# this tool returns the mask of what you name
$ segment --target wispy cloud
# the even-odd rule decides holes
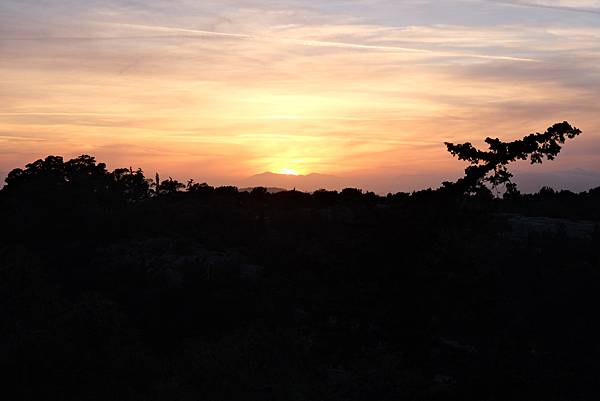
[[[114,165],[136,165],[186,179],[188,175],[204,180],[247,175],[286,167],[339,175],[356,174],[391,187],[399,175],[411,175],[426,183],[460,174],[463,167],[444,152],[443,141],[476,141],[491,135],[510,139],[568,118],[586,133],[569,145],[555,164],[560,168],[581,167],[600,172],[600,158],[595,150],[600,142],[600,110],[595,100],[600,89],[600,25],[594,13],[558,13],[545,7],[510,7],[497,1],[465,0],[358,1],[334,0],[327,2],[287,0],[175,0],[171,2],[111,0],[107,2],[76,2],[57,0],[43,9],[36,1],[0,1],[0,111],[1,170],[7,170],[44,155],[92,153]],[[539,1],[528,3],[595,10],[595,2]]]
[[[162,26],[155,26],[136,24],[108,24],[119,27],[174,34],[172,35],[137,35],[115,36],[62,36],[30,37],[8,37],[0,38],[0,41],[63,41],[67,40],[82,41],[134,40],[147,39],[170,39],[174,38],[185,39],[195,39],[203,37],[235,39],[286,43],[294,45],[317,47],[324,47],[344,49],[380,51],[390,52],[409,53],[432,57],[470,58],[527,62],[535,62],[533,58],[465,52],[432,50],[431,49],[384,45],[355,43],[321,40],[299,39],[282,36],[272,36],[266,35],[233,33]]]
[[[600,2],[596,1],[590,1],[586,0],[580,1],[532,0],[484,0],[490,2],[501,3],[516,6],[538,8],[547,9],[570,12],[580,13],[595,14],[600,15]]]

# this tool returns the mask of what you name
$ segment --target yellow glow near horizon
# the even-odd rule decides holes
[[[283,168],[278,171],[279,174],[289,175],[293,175],[296,176],[301,174],[297,171],[297,170],[289,168]]]
[[[586,133],[568,146],[550,169],[600,171],[600,114],[595,100],[600,86],[597,44],[600,28],[596,21],[583,27],[581,17],[571,9],[561,24],[519,24],[525,13],[535,22],[538,14],[558,12],[538,7],[518,9],[500,4],[486,5],[500,12],[519,11],[513,26],[502,19],[484,27],[473,18],[455,19],[457,5],[466,13],[474,12],[466,3],[452,0],[422,6],[448,10],[448,23],[411,18],[412,2],[381,2],[382,7],[369,7],[373,18],[362,18],[366,9],[357,2],[335,1],[344,7],[328,5],[321,10],[317,2],[309,9],[291,1],[177,1],[178,7],[164,6],[159,0],[94,2],[53,1],[53,8],[16,0],[0,1],[2,27],[0,77],[0,182],[10,170],[50,154],[72,157],[87,153],[111,167],[142,167],[149,177],[155,172],[182,180],[192,178],[217,185],[233,184],[266,170],[290,175],[318,174],[352,178],[351,184],[382,192],[423,188],[460,177],[465,166],[447,153],[443,142],[473,142],[477,147],[486,136],[510,140],[567,119]],[[395,24],[389,24],[388,15],[403,15]]]

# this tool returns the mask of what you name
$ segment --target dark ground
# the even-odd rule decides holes
[[[243,194],[231,188],[190,187],[188,192],[179,192],[166,181],[153,191],[135,172],[110,173],[82,160],[76,165],[46,163],[14,176],[0,193],[0,362],[5,400],[470,400],[592,400],[599,395],[600,326],[597,319],[600,302],[600,189],[580,194],[549,191],[508,199],[450,198],[434,190],[383,197],[357,191],[267,194],[259,190]]]

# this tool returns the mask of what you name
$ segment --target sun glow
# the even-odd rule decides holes
[[[213,185],[245,185],[248,176],[270,172],[284,175],[282,182],[320,181],[319,174],[350,178],[348,185],[384,193],[420,189],[460,177],[465,169],[443,146],[444,141],[459,143],[501,134],[506,141],[566,119],[583,128],[587,135],[569,147],[555,171],[568,171],[575,165],[596,174],[600,169],[600,153],[593,151],[600,141],[600,115],[594,102],[600,83],[600,63],[591,63],[596,57],[600,22],[589,13],[600,0],[543,0],[487,2],[485,14],[496,12],[501,16],[481,24],[481,10],[464,1],[417,2],[436,16],[415,12],[415,1],[377,2],[381,7],[364,7],[360,1],[176,1],[177,7],[164,7],[160,0],[52,1],[53,7],[42,7],[35,1],[0,0],[0,69],[0,186],[10,170],[49,154],[59,154],[68,159],[86,153],[108,164],[109,169],[132,165],[186,182],[190,178]],[[505,3],[562,4],[558,8],[531,7],[509,8]],[[566,3],[584,6],[590,19]],[[597,185],[592,175],[584,174],[591,187]],[[554,20],[563,5],[567,12]]]
[[[278,171],[279,174],[289,175],[293,175],[295,176],[300,175],[298,171],[290,168],[283,168]]]

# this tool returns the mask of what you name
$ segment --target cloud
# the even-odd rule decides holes
[[[452,159],[441,144],[446,140],[475,142],[489,135],[512,139],[566,119],[585,130],[581,139],[567,146],[557,163],[600,170],[600,158],[590,150],[600,141],[600,112],[595,99],[600,88],[600,24],[576,14],[548,22],[537,13],[499,5],[474,8],[472,1],[419,1],[399,2],[251,0],[147,2],[116,0],[105,2],[75,2],[56,0],[44,10],[35,1],[13,2],[9,0],[0,4],[0,75],[1,130],[4,140],[0,168],[6,170],[50,153],[89,152],[118,166],[131,163],[181,178],[246,176],[266,170],[298,166],[302,171],[349,175],[392,183],[383,178],[410,175],[429,182],[460,173],[464,166]],[[455,7],[467,13],[460,18],[450,13]]]
[[[600,2],[593,0],[572,1],[550,0],[539,0],[535,1],[521,0],[486,0],[486,1],[524,7],[548,9],[562,11],[579,13],[594,14],[600,15]]]
[[[357,50],[367,50],[391,52],[409,53],[429,57],[475,58],[481,59],[527,62],[535,62],[533,58],[465,52],[436,50],[387,45],[367,44],[321,40],[301,39],[279,36],[233,33],[173,27],[133,24],[109,24],[125,28],[138,29],[148,31],[176,34],[163,36],[157,35],[98,36],[56,36],[34,37],[8,37],[0,38],[0,41],[99,41],[122,40],[163,39],[195,39],[203,37],[248,40],[285,43],[295,45]]]

